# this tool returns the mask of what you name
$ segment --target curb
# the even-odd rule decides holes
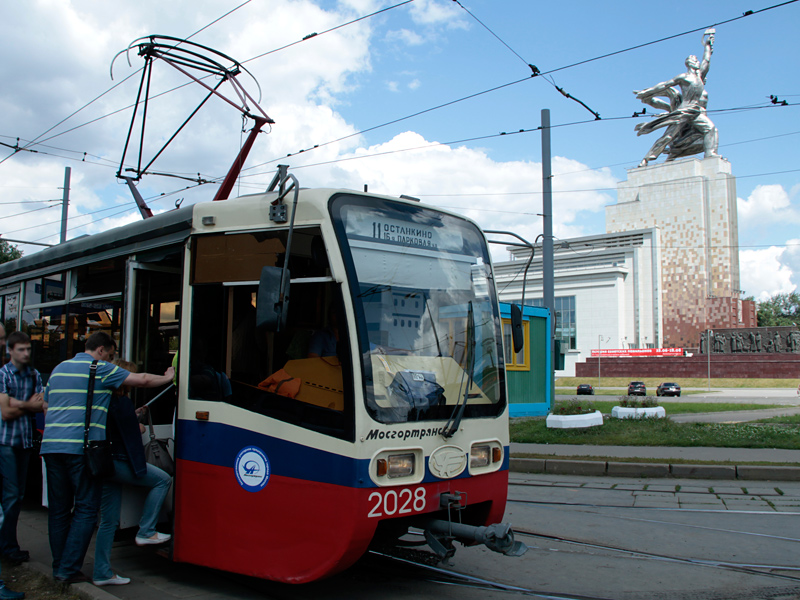
[[[734,480],[767,480],[800,481],[800,467],[777,466],[729,465],[712,465],[618,462],[603,460],[576,460],[515,458],[511,457],[509,463],[509,471],[521,473],[538,473],[568,475],[628,477],[642,478],[663,477]]]
[[[20,566],[30,571],[38,574],[53,582],[54,587],[61,586],[63,592],[68,590],[70,594],[78,596],[83,600],[120,600],[118,596],[113,595],[98,587],[89,582],[70,584],[58,584],[52,577],[52,567],[48,566],[36,561],[22,563]]]

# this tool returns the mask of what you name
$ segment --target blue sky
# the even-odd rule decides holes
[[[57,242],[61,211],[56,203],[30,203],[60,198],[65,166],[72,167],[70,238],[139,219],[129,193],[114,177],[130,120],[130,108],[139,82],[136,75],[83,109],[86,104],[138,69],[142,60],[132,52],[130,68],[122,56],[114,65],[114,82],[108,77],[112,57],[136,38],[153,33],[186,38],[236,8],[191,39],[237,58],[255,75],[263,91],[261,105],[276,122],[268,135],[259,136],[239,192],[248,193],[266,187],[278,162],[289,164],[303,186],[364,187],[379,193],[412,195],[470,216],[488,229],[512,229],[532,241],[541,231],[541,137],[539,132],[498,135],[538,128],[543,107],[551,110],[554,183],[554,234],[560,238],[604,232],[604,206],[616,202],[615,187],[640,160],[656,136],[635,136],[633,113],[643,108],[632,92],[683,73],[686,55],[702,53],[702,29],[717,24],[715,49],[708,77],[709,113],[720,131],[720,153],[730,160],[737,182],[742,289],[758,298],[794,289],[800,281],[800,109],[800,3],[737,1],[673,2],[669,6],[636,2],[538,2],[531,0],[415,0],[409,3],[360,0],[143,1],[118,5],[82,0],[63,2],[33,0],[4,7],[0,44],[4,56],[16,56],[0,65],[5,84],[0,92],[0,143],[24,145],[54,126],[31,150],[15,153],[0,145],[0,226],[5,238]],[[211,101],[156,163],[154,171],[219,177],[225,173],[241,142],[241,117],[227,104]],[[196,86],[168,94],[151,105],[146,151],[187,116],[202,91]],[[139,188],[157,211],[168,210],[179,197],[189,203],[210,199],[217,188],[209,185],[186,190],[177,179],[146,175]],[[164,67],[156,70],[153,91],[162,92],[185,80]],[[386,8],[384,12],[250,61],[269,51]],[[554,89],[557,85],[601,115],[601,120]],[[475,94],[481,95],[411,118],[407,116]],[[548,75],[530,78],[529,62]],[[770,94],[791,105],[771,106]],[[27,254],[38,247],[21,245]]]

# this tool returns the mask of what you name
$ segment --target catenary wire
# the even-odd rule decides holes
[[[479,92],[475,93],[410,114],[336,139],[314,145],[289,154],[288,156],[310,151],[360,135],[440,109],[489,93],[515,85],[532,79],[537,76],[532,76],[510,82]],[[539,76],[543,76],[613,56],[621,54],[704,30],[710,26],[706,25],[676,34],[609,53],[541,72]],[[782,3],[754,11],[748,11],[740,16],[715,23],[713,27],[733,22],[748,16],[775,9],[797,2],[799,0],[788,0]],[[274,163],[286,157],[279,157],[250,167],[246,170]]]

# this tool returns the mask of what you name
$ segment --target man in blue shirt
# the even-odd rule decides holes
[[[36,371],[27,367],[30,360],[30,340],[27,335],[14,332],[9,336],[8,347],[11,351],[11,361],[0,370],[0,411],[2,418],[0,425],[0,474],[3,478],[2,506],[0,506],[0,541],[5,558],[13,562],[22,562],[29,559],[27,551],[21,551],[16,540],[16,528],[32,446],[14,446],[5,442],[25,438],[23,431],[27,425],[24,418],[21,422],[15,422],[26,414],[32,419],[32,412],[41,412],[43,404],[41,379]],[[0,600],[19,600],[25,597],[24,593],[12,591],[0,580]],[[5,355],[6,335],[5,328],[0,324],[0,347]],[[32,403],[25,408],[35,410],[29,411],[17,408],[27,400]],[[17,409],[22,412],[15,417]],[[11,425],[7,426],[7,418]]]
[[[133,387],[158,387],[172,383],[174,371],[171,366],[163,376],[146,373],[132,373],[112,364],[116,351],[116,342],[106,332],[96,332],[86,340],[85,351],[60,364],[53,370],[45,390],[45,400],[48,404],[41,450],[46,465],[49,512],[49,533],[51,552],[53,556],[53,574],[56,580],[68,583],[90,580],[80,571],[94,529],[101,500],[102,480],[89,478],[83,458],[84,433],[90,365],[98,360],[90,419],[89,440],[105,440],[106,417],[112,391],[121,385]]]
[[[29,365],[31,358],[31,341],[28,335],[18,330],[8,335],[7,344],[11,361],[0,369],[0,464],[0,473],[2,477],[2,507],[5,519],[0,530],[0,555],[14,564],[29,560],[29,552],[20,549],[17,539],[17,524],[25,488],[29,463],[34,451],[35,414],[44,411],[43,387],[40,374]]]

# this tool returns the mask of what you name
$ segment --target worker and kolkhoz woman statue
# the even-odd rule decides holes
[[[704,152],[704,158],[718,156],[718,131],[706,112],[708,97],[705,87],[705,83],[715,38],[715,29],[707,29],[703,36],[704,54],[701,62],[695,55],[690,55],[685,62],[687,71],[671,79],[644,90],[633,92],[642,102],[652,107],[667,111],[648,122],[636,124],[637,135],[644,135],[662,128],[667,129],[654,144],[639,164],[642,167],[655,160],[663,153],[667,154],[667,161]]]

